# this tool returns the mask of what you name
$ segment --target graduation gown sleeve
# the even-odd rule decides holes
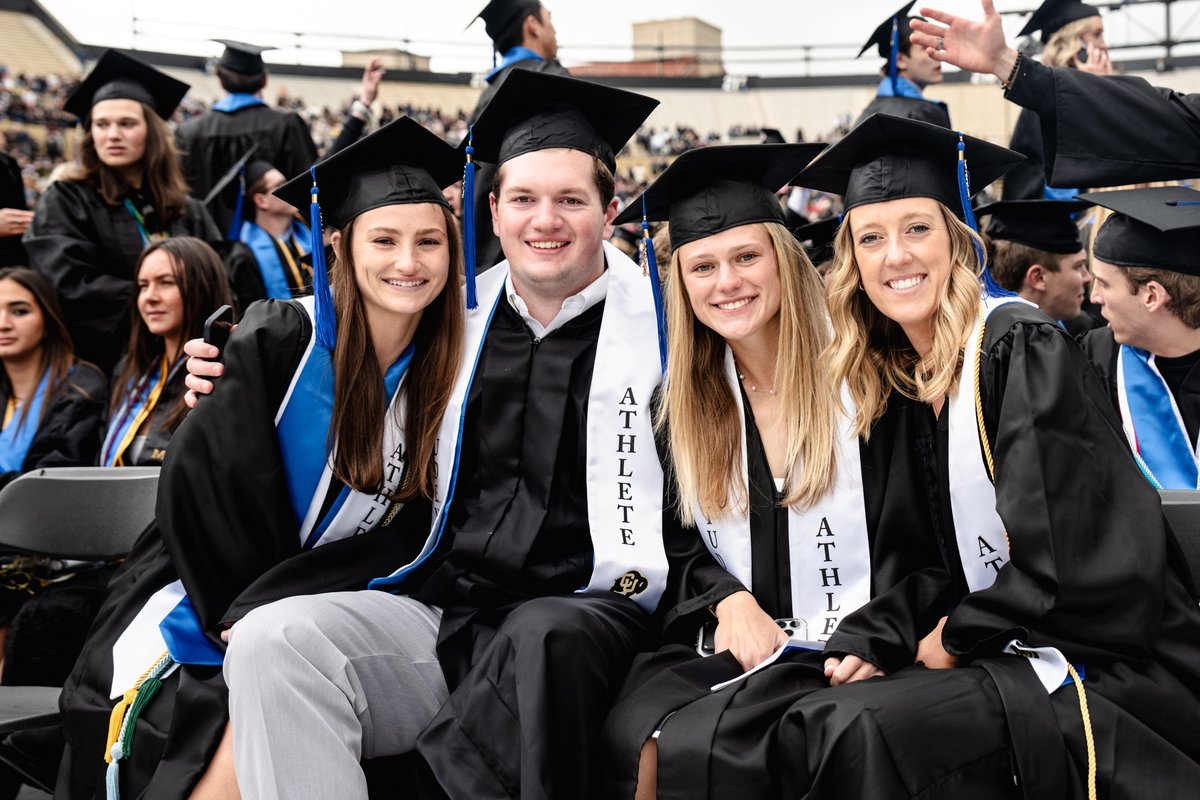
[[[950,614],[942,638],[948,652],[961,657],[993,655],[1014,636],[1033,646],[1054,646],[1073,661],[1146,660],[1160,635],[1168,584],[1180,583],[1168,567],[1167,540],[1158,495],[1142,477],[1130,455],[1116,415],[1082,352],[1063,330],[1035,310],[1014,304],[994,312],[988,322],[982,369],[985,417],[994,452],[997,508],[1010,540],[1011,555],[991,587],[968,594]]]
[[[1044,146],[1045,172],[1051,187],[1098,187],[1186,178],[1200,175],[1200,94],[1187,95],[1151,85],[1142,78],[1132,76],[1097,76],[1067,68],[1050,68],[1028,59],[1022,59],[1022,69],[1005,97],[1039,115]]]
[[[1046,180],[1041,125],[1038,114],[1025,107],[1019,115],[1008,147],[1027,158],[1003,176],[1002,200],[1043,200]]]

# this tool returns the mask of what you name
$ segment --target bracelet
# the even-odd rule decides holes
[[[1023,54],[1018,51],[1017,57],[1009,74],[1007,80],[1001,82],[1001,87],[1003,91],[1007,92],[1011,87],[1016,79],[1021,62],[1023,58]]]
[[[361,99],[356,98],[353,102],[349,113],[365,122],[370,120],[372,113],[369,106],[363,103]]]

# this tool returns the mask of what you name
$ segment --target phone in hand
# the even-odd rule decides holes
[[[709,656],[714,655],[716,651],[715,636],[717,625],[717,620],[709,620],[702,626],[698,632],[696,647],[697,653],[701,656]]]
[[[1088,49],[1086,43],[1080,47],[1075,56],[1075,60],[1079,63],[1088,63]]]
[[[203,339],[206,343],[214,346],[220,351],[214,360],[221,361],[233,326],[234,314],[232,307],[226,303],[218,309],[205,321]]]

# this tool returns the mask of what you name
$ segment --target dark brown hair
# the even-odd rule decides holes
[[[185,214],[188,189],[172,133],[155,111],[143,103],[139,103],[147,126],[147,133],[142,161],[143,171],[143,187],[152,199],[156,211],[163,226]],[[85,134],[81,147],[82,170],[67,179],[92,182],[103,200],[110,205],[118,205],[129,187],[117,172],[103,163],[99,157],[91,133],[92,121],[90,112],[85,121]]]
[[[41,376],[50,371],[47,396],[51,395],[67,384],[71,367],[76,363],[72,341],[64,320],[55,290],[47,278],[35,270],[25,267],[0,268],[0,281],[12,280],[31,293],[42,314],[44,330],[42,343]],[[13,388],[2,362],[0,362],[0,389],[11,396]],[[21,418],[21,425],[25,422],[30,404],[25,404]],[[49,405],[43,402],[41,414],[45,413]],[[82,394],[89,396],[80,387],[74,387]]]
[[[381,447],[388,399],[367,322],[364,304],[356,281],[351,245],[355,223],[352,219],[343,229],[329,273],[337,318],[337,336],[333,356],[335,383],[333,412],[329,434],[329,446],[336,442],[333,461],[333,474],[356,491],[377,492],[383,487],[384,465]],[[414,353],[406,381],[405,426],[407,465],[405,479],[393,499],[405,501],[420,497],[432,497],[435,472],[433,461],[439,427],[457,376],[465,319],[462,285],[464,264],[461,240],[453,213],[439,204],[445,220],[450,259],[449,275],[441,294],[424,310],[413,339]]]
[[[134,272],[135,281],[147,256],[160,250],[169,254],[173,272],[183,303],[183,313],[181,342],[202,336],[204,321],[220,306],[232,303],[227,272],[217,253],[205,241],[192,237],[175,237],[150,244],[141,254]],[[110,400],[110,412],[115,413],[134,383],[149,370],[159,366],[165,350],[165,339],[150,332],[137,307],[137,293],[135,289],[131,306],[129,347],[123,365],[113,384],[115,389]],[[165,428],[173,433],[189,411],[181,396],[165,418]]]
[[[253,197],[258,194],[268,194],[267,185],[267,174],[265,174],[256,181],[246,187],[245,196],[243,202],[243,221],[256,222],[257,207],[254,204]]]
[[[544,22],[543,15],[543,7],[540,2],[531,3],[529,9],[513,22],[509,26],[502,34],[495,39],[494,44],[495,50],[502,55],[506,53],[513,48],[522,45],[524,38],[524,25],[529,16],[537,16],[539,22]]]
[[[996,239],[992,241],[992,259],[990,263],[990,269],[997,282],[1008,291],[1019,292],[1023,285],[1029,268],[1035,264],[1041,265],[1048,272],[1059,272],[1062,256],[1016,242]]]
[[[1170,298],[1164,307],[1175,314],[1189,328],[1200,329],[1200,276],[1190,275],[1172,271],[1137,267],[1139,268],[1120,268],[1129,277],[1130,293],[1136,293],[1139,288],[1152,280],[1163,286]]]
[[[256,94],[264,88],[267,82],[267,72],[265,68],[257,73],[240,73],[218,65],[214,69],[220,84],[225,91],[234,94]]]

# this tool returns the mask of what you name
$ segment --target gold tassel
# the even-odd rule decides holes
[[[114,707],[110,715],[108,734],[104,755],[106,764],[112,762],[112,747],[118,740],[126,711],[136,697],[138,690],[138,685],[125,692],[122,698]]]

